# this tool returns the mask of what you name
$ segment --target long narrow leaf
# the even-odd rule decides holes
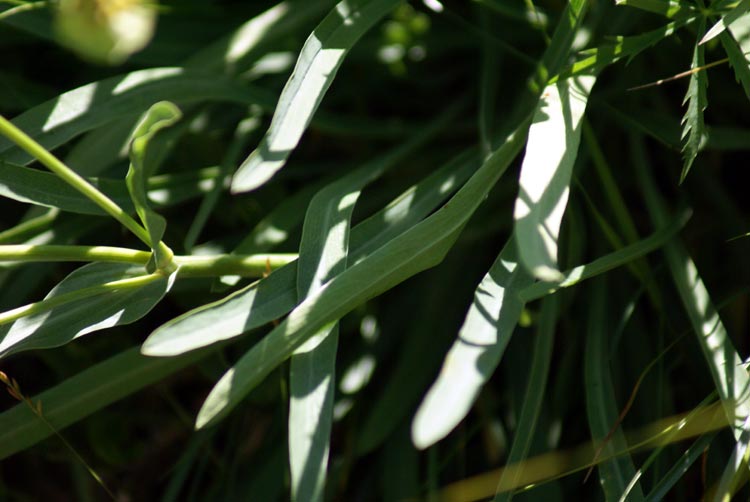
[[[685,179],[696,157],[704,145],[707,136],[704,118],[704,111],[707,106],[707,94],[708,80],[706,72],[700,70],[705,64],[705,46],[696,43],[693,54],[691,69],[695,71],[691,74],[688,89],[682,105],[689,103],[682,121],[683,128],[681,138],[683,142],[683,167],[680,177],[681,183]],[[699,22],[699,34],[705,29],[705,18]]]
[[[472,303],[456,340],[446,357],[437,380],[429,390],[415,416],[412,426],[412,440],[419,449],[429,447],[450,433],[468,413],[482,387],[493,374],[513,333],[524,305],[517,293],[533,281],[523,268],[518,266],[515,240],[511,239],[505,246],[495,262],[478,286]]]
[[[157,277],[135,287],[122,288],[72,301],[20,319],[14,322],[7,331],[0,329],[0,356],[6,356],[17,351],[60,346],[89,333],[117,325],[129,324],[144,316],[160,301],[169,289],[174,279],[173,275]],[[57,297],[115,281],[132,278],[142,278],[145,273],[143,267],[116,263],[93,263],[77,269],[60,282],[46,297],[44,301],[53,302]]]
[[[528,381],[515,435],[506,463],[510,465],[521,463],[526,459],[533,439],[543,399],[545,395],[550,364],[554,342],[555,326],[557,318],[557,298],[553,296],[543,302],[540,317],[539,329],[536,337]],[[513,496],[512,488],[519,486],[518,480],[523,469],[504,469],[499,481],[495,502],[510,502]]]
[[[235,337],[287,314],[298,303],[296,289],[297,263],[294,262],[273,272],[269,277],[215,302],[207,304],[184,314],[166,323],[152,333],[144,343],[143,348],[144,354],[155,356],[172,356]],[[467,179],[476,164],[473,156],[461,155],[418,184],[412,187],[381,211],[354,227],[350,240],[350,262],[355,263],[360,261],[389,241],[420,221],[431,212]]]
[[[114,402],[157,382],[212,353],[211,350],[196,351],[190,354],[172,358],[151,358],[140,355],[139,347],[134,347],[93,366],[32,398],[33,402],[41,402],[45,419],[59,431],[75,423]],[[52,430],[43,422],[36,417],[25,403],[21,403],[0,414],[0,459],[6,458],[15,453],[26,449],[53,434]]]
[[[303,47],[293,74],[282,91],[270,128],[258,147],[241,165],[232,182],[232,191],[236,193],[255,189],[267,181],[285,164],[286,160],[301,138],[348,52],[361,36],[397,4],[399,0],[342,0],[315,29]]]
[[[580,126],[590,91],[596,81],[594,76],[583,76],[573,79],[560,81],[546,88],[529,131],[529,137],[520,176],[519,191],[515,207],[515,231],[521,262],[534,277],[547,281],[561,281],[562,276],[557,263],[557,250],[560,225],[567,204],[570,180],[580,141],[581,130]]]
[[[487,160],[477,172],[445,206],[425,220],[376,251],[335,278],[316,294],[306,299],[277,327],[240,359],[219,381],[209,395],[199,413],[196,424],[198,428],[216,423],[241,401],[269,372],[290,356],[293,351],[323,326],[340,318],[356,306],[396,285],[415,274],[439,263],[450,248],[470,216],[476,209],[484,196],[506,169],[518,153],[526,136],[528,122],[524,122],[509,138],[507,142]]]
[[[623,432],[619,427],[611,434],[611,429],[618,419],[618,407],[614,398],[614,389],[610,370],[608,341],[610,333],[605,315],[605,303],[606,293],[605,284],[601,278],[592,290],[591,294],[585,354],[585,366],[586,404],[589,425],[594,443],[598,445],[606,441],[601,447],[602,456],[612,458],[600,462],[598,466],[600,481],[607,501],[617,500],[626,489],[630,480],[635,476],[635,469],[630,455],[614,456],[619,452],[626,452],[628,448]],[[631,488],[629,500],[637,501],[644,499],[640,483]]]

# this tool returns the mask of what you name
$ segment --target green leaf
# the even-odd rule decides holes
[[[290,361],[289,447],[293,500],[319,500],[323,497],[328,459],[329,437],[332,423],[336,352],[338,343],[338,323],[332,323],[325,326],[296,350]],[[359,168],[324,188],[313,198],[305,217],[297,270],[297,293],[301,300],[318,291],[328,282],[346,269],[352,213],[364,187],[395,166],[434,135],[455,117],[455,105],[431,126],[384,156]]]
[[[201,306],[166,323],[152,333],[143,344],[143,354],[154,356],[172,356],[235,337],[284,316],[298,303],[296,289],[297,263],[294,262],[273,272],[269,277],[242,289],[218,301]],[[413,186],[383,209],[353,228],[350,240],[350,262],[355,263],[360,261],[428,215],[459,186],[469,177],[476,165],[475,157],[470,153],[461,155],[441,168],[424,180]]]
[[[144,276],[143,267],[116,263],[92,263],[75,270],[50,291],[43,301],[50,304],[50,308],[20,319],[4,329],[0,328],[0,356],[4,357],[20,351],[61,346],[77,338],[96,331],[114,326],[132,323],[147,314],[163,297],[171,286],[175,276]],[[144,279],[133,286],[113,287],[93,295],[84,295],[87,288],[98,288],[114,281],[122,281],[128,279]],[[82,293],[79,298],[59,304],[56,300],[75,293]]]
[[[607,297],[604,279],[599,279],[592,288],[590,297],[587,336],[584,358],[584,367],[587,415],[592,438],[597,448],[601,446],[601,457],[609,459],[599,461],[598,468],[601,485],[607,501],[617,500],[626,489],[630,481],[635,475],[635,469],[630,454],[616,456],[621,452],[627,451],[628,446],[620,426],[611,434],[611,429],[615,425],[619,415],[610,368],[610,350],[608,342],[611,329],[607,322],[605,310],[605,301]],[[628,500],[642,500],[644,495],[639,483],[631,489]]]
[[[709,447],[711,443],[715,438],[715,434],[708,433],[703,435],[697,440],[684,452],[680,458],[666,473],[662,475],[658,482],[646,498],[646,502],[658,502],[664,499],[673,487],[685,474],[693,463],[704,454]]]
[[[664,247],[667,264],[678,292],[695,332],[726,414],[729,425],[739,448],[745,449],[749,439],[748,417],[750,417],[750,376],[744,366],[711,299],[708,291],[693,261],[682,244],[675,239]],[[666,219],[667,209],[649,173],[643,153],[643,145],[639,142],[634,142],[633,147],[636,157],[637,172],[647,206],[652,219],[657,224],[662,224]]]
[[[181,116],[179,109],[173,104],[169,102],[158,102],[149,108],[137,126],[133,134],[130,150],[130,165],[126,178],[126,184],[137,213],[149,235],[150,245],[154,253],[155,264],[158,269],[163,269],[168,266],[172,258],[171,252],[159,245],[166,228],[166,220],[152,209],[147,196],[147,180],[153,171],[152,166],[148,162],[148,145],[157,132],[175,123]]]
[[[237,193],[256,189],[267,181],[284,166],[288,157],[301,138],[348,52],[361,36],[396,5],[400,0],[342,0],[315,29],[304,45],[293,73],[282,92],[269,129],[257,149],[245,160],[236,173],[232,182],[232,192]]]
[[[32,397],[33,402],[42,402],[44,418],[58,431],[87,417],[99,410],[143,388],[158,382],[213,352],[212,350],[197,351],[190,354],[172,358],[150,358],[141,355],[137,346],[96,364],[38,395]],[[25,403],[21,403],[0,414],[0,460],[30,447],[55,433],[47,425],[36,417]]]
[[[527,457],[532,443],[543,400],[546,393],[547,381],[554,343],[555,326],[557,319],[557,299],[554,295],[544,300],[541,310],[539,328],[536,337],[527,386],[512,445],[505,464],[512,468],[503,468],[494,502],[509,501],[513,498],[513,490],[519,486],[519,480],[522,469],[518,468]]]
[[[694,6],[682,1],[678,0],[616,0],[616,5],[621,6],[627,6],[643,10],[649,12],[657,13],[669,18],[676,18],[696,15]]]
[[[547,87],[540,102],[529,131],[529,137],[521,170],[518,195],[515,206],[515,232],[521,262],[534,277],[550,282],[562,280],[563,276],[558,269],[557,258],[559,232],[569,193],[569,186],[581,136],[581,123],[590,91],[595,82],[595,76],[582,76],[574,79],[560,81]]]
[[[722,33],[745,14],[750,12],[750,0],[742,0],[738,5],[722,16],[721,20],[719,21],[709,30],[705,34],[698,44],[702,45],[711,40]],[[699,30],[699,34],[705,30],[705,21],[702,19],[702,29]]]
[[[246,22],[233,31],[192,56],[185,62],[185,66],[195,68],[207,72],[223,71],[230,74],[237,74],[247,69],[251,63],[266,51],[274,50],[282,39],[288,36],[300,27],[328,11],[334,2],[330,0],[322,0],[311,2],[307,0],[297,0],[295,1],[282,1]]]
[[[687,17],[669,23],[657,29],[633,36],[615,36],[615,43],[609,43],[599,47],[584,51],[580,54],[587,56],[561,72],[558,79],[563,79],[582,74],[593,72],[597,73],[607,66],[626,58],[629,62],[637,55],[644,50],[667,38],[694,19],[694,17]]]
[[[267,109],[273,108],[273,99],[266,92],[253,87],[224,77],[196,72],[177,67],[142,70],[88,84],[60,95],[19,115],[11,122],[50,151],[79,135],[120,118],[137,116],[142,113],[153,103],[165,99],[180,103],[210,101],[231,102],[245,104],[257,104]],[[31,156],[0,136],[0,154],[5,160],[25,165],[31,161]]]
[[[729,62],[735,74],[737,81],[741,83],[746,96],[750,99],[750,64],[742,49],[733,35],[730,29],[720,34],[720,40],[728,57]]]
[[[517,266],[516,240],[510,239],[477,288],[473,300],[457,338],[446,357],[438,377],[423,400],[415,416],[412,426],[412,439],[417,448],[423,449],[432,445],[450,433],[469,412],[481,389],[495,371],[517,324],[524,304],[517,296],[519,291],[534,281],[522,267]]]
[[[523,122],[499,150],[495,152],[446,205],[422,222],[392,240],[360,262],[355,264],[329,282],[326,287],[309,297],[293,310],[288,317],[240,359],[219,381],[209,395],[199,413],[196,423],[197,429],[214,424],[230,411],[270,372],[290,356],[292,352],[323,326],[340,318],[357,306],[389,289],[415,274],[439,263],[450,248],[468,219],[520,150],[526,136],[528,122]]]
[[[680,178],[680,182],[684,181],[695,159],[705,143],[707,134],[704,119],[704,111],[707,106],[707,95],[708,79],[706,73],[702,68],[705,64],[705,49],[703,45],[696,43],[694,50],[691,69],[695,71],[691,74],[688,89],[683,104],[688,103],[687,109],[682,121],[683,126],[681,138],[683,142],[683,167]],[[699,22],[699,33],[705,29],[705,18]]]
[[[665,226],[657,230],[650,236],[597,259],[587,264],[575,267],[564,273],[561,281],[556,283],[538,282],[525,288],[519,292],[519,297],[526,302],[532,301],[553,293],[560,289],[572,286],[637,259],[661,247],[678,232],[686,223],[690,214],[689,212],[685,212]]]
[[[21,202],[77,213],[104,216],[105,212],[89,199],[52,173],[29,168],[6,162],[0,159],[0,195]],[[212,167],[175,175],[161,175],[148,178],[148,200],[157,207],[171,206],[195,197],[214,188],[216,183],[217,168]],[[106,195],[126,211],[135,210],[126,185],[123,181],[100,178],[86,178],[86,180]]]

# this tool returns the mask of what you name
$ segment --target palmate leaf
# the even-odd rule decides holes
[[[285,163],[292,150],[296,147],[348,52],[364,33],[398,4],[400,0],[342,0],[314,30],[303,47],[292,75],[283,89],[269,129],[259,146],[243,163],[236,173],[232,182],[232,192],[237,193],[256,189],[270,179]]]
[[[680,177],[680,182],[684,181],[696,157],[706,142],[707,134],[704,119],[704,111],[707,106],[707,96],[708,78],[706,72],[701,69],[705,64],[705,48],[702,44],[696,43],[690,68],[695,71],[691,74],[687,92],[683,102],[688,104],[686,112],[682,120],[683,161],[683,167]],[[702,33],[705,28],[705,21],[703,17],[699,23],[698,33]]]

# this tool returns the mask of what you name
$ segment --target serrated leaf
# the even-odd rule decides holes
[[[683,128],[681,138],[683,142],[683,167],[680,178],[680,182],[684,181],[695,159],[705,143],[707,136],[704,119],[704,111],[707,106],[707,95],[708,79],[706,73],[701,69],[705,64],[704,45],[696,44],[694,50],[691,69],[695,71],[691,74],[688,89],[682,104],[689,103],[682,121]],[[699,33],[705,29],[705,19],[699,23]]]
[[[157,132],[175,123],[181,117],[181,113],[175,105],[169,102],[158,102],[151,106],[137,125],[132,137],[130,151],[130,165],[126,178],[126,184],[137,213],[148,233],[155,260],[156,267],[160,269],[168,265],[172,258],[159,244],[166,228],[166,220],[152,209],[147,194],[147,180],[152,173],[152,167],[148,162],[148,145]]]
[[[423,449],[432,445],[450,433],[466,416],[483,386],[494,372],[514,331],[524,305],[517,293],[533,282],[533,278],[521,267],[517,267],[517,253],[515,239],[510,239],[477,288],[473,300],[457,338],[446,357],[439,375],[420,405],[412,424],[412,440],[417,448]]]
[[[534,277],[546,281],[555,282],[563,279],[557,263],[559,229],[567,203],[573,166],[577,155],[581,132],[580,126],[590,91],[597,78],[593,76],[583,76],[572,79],[567,79],[548,86],[544,91],[529,131],[529,136],[521,171],[514,213],[516,238],[521,262]]]
[[[750,64],[742,49],[730,30],[720,33],[720,40],[728,57],[729,63],[733,70],[737,81],[740,82],[747,97],[750,98]]]
[[[64,295],[126,279],[145,279],[135,286],[118,288],[72,300],[20,319],[4,329],[0,329],[0,356],[4,357],[20,351],[61,346],[77,338],[96,331],[114,326],[132,323],[145,315],[162,299],[173,283],[174,274],[168,277],[160,274],[145,276],[143,267],[124,264],[99,262],[86,265],[71,273],[49,292],[44,300],[51,303]]]
[[[282,91],[270,128],[255,151],[241,164],[232,181],[232,192],[239,193],[256,189],[270,179],[285,163],[292,150],[296,147],[348,52],[364,33],[398,4],[400,0],[342,0],[314,30],[303,47],[292,75]]]
[[[710,30],[708,30],[698,44],[702,45],[706,43],[722,33],[741,17],[750,11],[750,0],[742,0],[737,6],[722,16],[721,20],[716,23]],[[701,21],[701,28],[698,33],[705,31],[705,17]]]
[[[693,16],[671,22],[659,28],[638,35],[628,36],[617,36],[614,43],[609,43],[593,49],[581,51],[586,57],[567,68],[560,73],[559,80],[582,74],[601,71],[605,67],[619,61],[624,58],[629,62],[642,51],[669,37],[685,25],[694,20]]]

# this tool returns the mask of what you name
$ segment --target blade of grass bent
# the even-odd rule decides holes
[[[249,191],[257,188],[267,181],[284,166],[286,160],[301,138],[348,52],[364,33],[398,4],[398,0],[342,0],[314,30],[303,47],[292,75],[283,89],[269,129],[257,149],[245,160],[236,173],[231,188],[234,193]]]
[[[635,469],[630,454],[614,457],[619,452],[625,452],[629,449],[620,426],[613,434],[610,430],[618,417],[618,407],[614,399],[614,391],[609,364],[608,331],[605,315],[605,283],[600,278],[592,289],[591,295],[584,363],[586,394],[586,404],[589,426],[594,443],[598,444],[609,435],[610,440],[602,446],[602,456],[610,459],[598,463],[600,481],[607,501],[617,500],[626,489],[630,480],[635,476]],[[642,489],[639,483],[632,487],[629,500],[639,501],[643,499]]]
[[[722,18],[707,31],[699,43],[704,44],[711,40],[722,33],[745,14],[750,11],[750,0],[743,0],[731,10],[722,16]]]
[[[567,202],[572,171],[577,154],[581,133],[580,123],[583,116],[590,91],[595,82],[595,76],[583,76],[564,80],[546,87],[529,131],[529,137],[520,175],[519,190],[514,210],[515,229],[520,261],[534,277],[547,281],[560,281],[562,276],[557,263],[557,245],[560,227]]]
[[[296,289],[297,263],[294,262],[272,273],[269,277],[242,289],[222,299],[192,310],[166,323],[153,332],[143,344],[144,354],[155,356],[172,356],[237,336],[287,314],[298,303]],[[386,207],[354,228],[350,240],[350,262],[355,263],[364,259],[377,249],[421,220],[429,214],[470,176],[475,166],[475,158],[470,154],[464,154],[448,163],[424,180],[412,187]]]
[[[230,411],[272,370],[290,356],[293,351],[324,325],[338,319],[365,301],[380,294],[415,274],[439,263],[450,248],[470,216],[521,149],[529,121],[524,121],[499,150],[495,152],[446,205],[425,220],[392,240],[360,262],[353,265],[295,308],[285,320],[249,351],[221,378],[209,395],[199,413],[196,423],[198,428],[214,424]]]
[[[543,399],[545,395],[548,375],[554,342],[555,326],[557,318],[557,297],[553,296],[544,300],[541,310],[539,327],[534,346],[534,350],[525,394],[514,439],[506,461],[507,465],[519,464],[526,459],[532,442]],[[498,485],[494,502],[510,502],[513,496],[513,487],[519,486],[519,478],[523,469],[503,469]]]
[[[455,342],[446,356],[440,374],[423,400],[415,416],[412,426],[412,439],[416,447],[422,449],[429,447],[450,433],[468,413],[482,387],[490,378],[500,361],[521,314],[524,304],[517,296],[518,292],[534,281],[523,268],[518,266],[515,240],[511,238],[477,288],[471,305]]]

